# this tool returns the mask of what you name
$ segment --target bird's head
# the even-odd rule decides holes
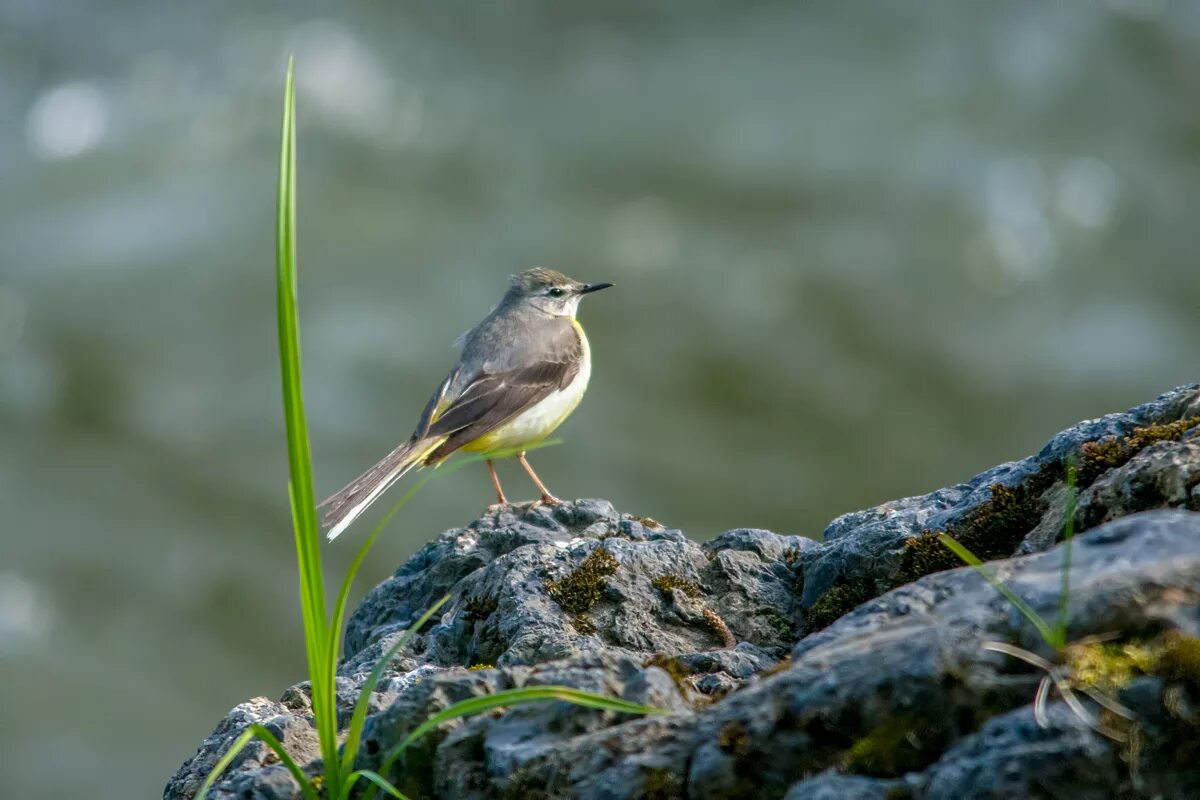
[[[613,286],[609,283],[595,283],[587,284],[574,280],[555,270],[540,267],[530,269],[511,277],[506,301],[529,306],[552,316],[574,317],[580,301],[584,295]]]

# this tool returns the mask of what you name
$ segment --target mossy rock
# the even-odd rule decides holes
[[[590,553],[576,569],[558,581],[548,580],[545,585],[547,591],[563,610],[574,615],[582,615],[589,611],[601,598],[607,586],[606,578],[615,573],[620,566],[618,561],[605,549],[598,548]]]

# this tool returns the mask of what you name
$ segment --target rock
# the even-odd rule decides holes
[[[1053,703],[1048,710],[1049,724],[1044,729],[1034,721],[1032,710],[1027,707],[998,717],[986,723],[978,733],[969,737],[946,753],[945,757],[930,769],[927,782],[919,795],[927,800],[958,800],[966,796],[983,800],[1006,800],[1018,797],[1066,797],[1095,800],[1114,797],[1114,788],[1122,783],[1120,762],[1109,742],[1088,727],[1062,703]]]
[[[976,531],[976,541],[966,542],[982,559],[997,558],[1047,549],[1057,539],[1059,527],[1025,541],[1046,515],[1062,508],[1060,497],[1069,458],[1080,461],[1086,445],[1129,436],[1138,428],[1192,420],[1200,424],[1200,385],[1193,384],[1167,392],[1152,402],[1121,413],[1079,423],[1053,437],[1040,452],[1021,461],[996,466],[957,486],[945,488],[924,496],[902,499],[840,517],[827,526],[824,547],[805,549],[799,556],[799,570],[804,578],[800,606],[808,613],[817,605],[822,624],[863,600],[932,571],[956,566],[958,562],[934,541],[929,548],[941,557],[934,564],[922,564],[924,552],[907,544],[927,531],[950,531],[963,540]]]
[[[830,771],[794,784],[783,800],[895,800],[899,798],[911,796],[902,781],[873,779],[859,776],[849,776]]]
[[[348,623],[338,689],[343,726],[361,682],[397,636],[444,594],[451,599],[389,664],[372,700],[358,767],[378,769],[387,750],[427,717],[457,701],[522,686],[564,684],[663,708],[667,713],[632,718],[553,702],[445,724],[410,748],[398,786],[410,796],[438,798],[799,798],[1100,797],[1200,797],[1194,766],[1200,753],[1200,598],[1200,514],[1194,513],[1200,454],[1191,419],[1200,411],[1200,388],[1192,385],[1125,413],[1079,424],[1057,436],[1036,456],[989,470],[964,484],[843,516],[828,526],[825,543],[753,529],[732,530],[702,545],[652,520],[618,513],[607,501],[585,500],[529,510],[503,509],[443,534],[420,550],[365,598]],[[1138,716],[1137,748],[1108,739],[1058,700],[1049,704],[1049,726],[1038,727],[1030,707],[1041,673],[1019,660],[982,647],[995,640],[1054,657],[1036,629],[974,571],[946,558],[925,530],[947,530],[992,547],[990,568],[1046,619],[1056,614],[1066,546],[1056,542],[1067,507],[1064,458],[1079,457],[1080,488],[1070,581],[1069,639],[1115,633],[1114,644],[1079,644],[1097,657],[1127,659],[1104,688]],[[321,767],[305,684],[297,684],[276,704],[260,697],[236,707],[167,785],[164,798],[191,798],[216,760],[251,721],[268,725],[311,774]],[[219,781],[213,797],[298,798],[292,777],[258,744],[248,747]],[[934,573],[899,585],[917,567]]]

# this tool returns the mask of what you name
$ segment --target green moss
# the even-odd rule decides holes
[[[586,635],[594,635],[597,629],[590,617],[583,613],[571,615],[570,620],[572,625],[579,634]]]
[[[486,619],[492,615],[496,610],[498,606],[497,598],[493,595],[488,594],[472,598],[468,598],[465,604],[466,619],[470,621],[481,621]]]
[[[1200,638],[1189,637],[1173,632],[1163,636],[1164,646],[1153,671],[1167,680],[1185,683],[1191,688],[1200,690]]]
[[[1081,688],[1093,689],[1111,697],[1123,689],[1138,676],[1151,673],[1159,659],[1163,648],[1159,641],[1098,642],[1091,639],[1069,644],[1064,650],[1063,658],[1068,667],[1072,685]]]
[[[790,641],[793,637],[793,633],[791,624],[783,615],[773,609],[767,608],[762,613],[763,619],[774,631],[779,638],[785,641]]]
[[[1014,488],[994,483],[991,487],[992,496],[947,531],[983,561],[1010,557],[1027,533],[1039,523],[1048,506],[1041,495],[1065,474],[1066,466],[1056,462],[1047,465],[1023,484]],[[1077,470],[1077,486],[1086,487],[1104,472],[1127,463],[1137,453],[1156,442],[1180,439],[1186,432],[1200,424],[1200,417],[1192,417],[1175,422],[1136,428],[1126,437],[1111,437],[1082,445]],[[940,531],[928,530],[906,541],[897,578],[898,583],[910,582],[931,573],[962,566],[958,558],[937,540]]]
[[[878,777],[897,777],[909,772],[920,770],[936,759],[942,748],[946,736],[938,731],[929,721],[910,716],[897,716],[886,720],[865,736],[854,742],[843,758],[845,767],[850,772]]]
[[[744,723],[739,720],[732,720],[723,724],[717,734],[717,745],[723,751],[735,757],[740,757],[748,754],[751,744],[749,734]]]
[[[806,623],[810,632],[823,629],[846,613],[879,595],[864,581],[852,581],[832,587],[807,610],[805,616]]]
[[[637,796],[643,800],[680,800],[684,797],[682,779],[669,769],[661,768],[647,768],[644,770],[645,776],[642,782],[641,792]]]
[[[495,664],[479,663],[469,666],[469,671],[478,671],[495,669]]]
[[[1081,486],[1089,486],[1101,473],[1123,465],[1148,446],[1161,441],[1178,440],[1189,430],[1200,425],[1200,417],[1191,417],[1174,422],[1135,428],[1127,437],[1111,437],[1082,445],[1079,462],[1079,482]]]
[[[601,598],[607,586],[606,578],[615,573],[619,566],[619,562],[603,548],[598,548],[588,555],[574,571],[558,581],[548,580],[545,585],[547,591],[563,610],[571,614],[582,615],[591,609]]]
[[[947,532],[983,561],[1010,557],[1023,539],[1040,521],[1048,506],[1041,495],[1053,484],[1059,470],[1056,466],[1045,468],[1019,487],[1009,487],[998,483],[991,486],[991,497],[971,511]],[[937,539],[939,531],[926,530],[919,536],[908,539],[905,543],[897,583],[907,583],[929,574],[962,566],[962,562]]]
[[[782,556],[783,563],[790,568],[793,568],[799,560],[801,553],[800,549],[793,546],[785,549]]]
[[[1137,678],[1146,675],[1154,675],[1168,681],[1181,682],[1200,687],[1200,639],[1185,636],[1176,631],[1171,631],[1149,639],[1137,638],[1120,641],[1101,641],[1086,639],[1068,644],[1063,650],[1062,661],[1066,667],[1071,685],[1077,688],[1095,690],[1114,697]]]
[[[669,597],[674,590],[678,589],[691,598],[699,598],[703,594],[699,585],[680,576],[674,575],[664,575],[652,580],[652,586],[663,594]]]

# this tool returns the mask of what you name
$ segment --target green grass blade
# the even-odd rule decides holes
[[[349,790],[357,779],[359,777],[366,779],[391,796],[403,800],[409,800],[409,798],[401,792],[392,784],[376,772],[369,770],[358,770],[347,776],[347,784],[342,793],[341,800],[348,800],[349,796]]]
[[[299,785],[302,793],[307,800],[320,800],[319,795],[299,766],[274,735],[262,725],[254,723],[246,728],[212,769],[197,794],[195,800],[205,800],[208,792],[218,778],[247,744],[254,738],[258,738],[274,751],[283,765],[287,768]]]
[[[356,575],[375,542],[392,518],[423,485],[424,480],[412,487],[379,523],[359,549],[344,578],[335,603],[332,622],[328,632],[329,640],[327,644],[326,656],[330,673],[336,675],[337,667],[344,634],[344,621],[350,593]],[[367,699],[374,688],[374,682],[369,680],[363,686],[355,705],[348,734],[346,738],[340,763],[342,773],[348,772],[352,767],[356,757],[365,713]],[[408,632],[399,641],[407,640]],[[381,658],[376,667],[384,663]],[[363,709],[360,715],[359,706]]]
[[[209,773],[196,796],[195,800],[205,800],[208,792],[219,777],[228,767],[245,746],[254,738],[255,732],[251,727],[243,731],[226,752],[217,762]]]
[[[337,764],[337,729],[335,679],[327,649],[329,639],[320,546],[321,536],[316,512],[310,447],[303,397],[297,293],[295,90],[293,61],[289,59],[284,95],[276,221],[276,257],[277,313],[283,407],[287,437],[290,480],[289,486],[314,715],[325,764]],[[330,791],[336,793],[341,785],[336,770],[327,776]]]
[[[374,690],[388,664],[395,655],[428,621],[451,597],[447,594],[429,608],[417,621],[407,629],[378,660],[360,689],[352,714],[343,751],[341,766],[343,773],[351,770],[357,755],[365,722],[369,697]]]
[[[994,576],[972,552],[946,533],[940,533],[937,538],[962,560],[973,568],[1015,608],[1033,624],[1047,644],[1056,650],[1060,649],[1055,632],[1041,616],[1019,596]]]
[[[562,686],[540,686],[505,690],[483,696],[461,701],[426,719],[387,754],[381,771],[385,774],[389,772],[397,759],[411,744],[438,726],[453,719],[477,715],[500,708],[537,702],[564,701],[581,706],[624,713],[637,714],[666,713],[664,709],[660,709],[606,696]]]
[[[1077,502],[1077,469],[1072,459],[1068,459],[1066,481],[1067,487],[1067,496],[1066,517],[1064,525],[1063,565],[1061,569],[1061,582],[1058,615],[1055,627],[1057,648],[1065,647],[1067,640],[1067,629],[1069,613],[1070,574]]]

